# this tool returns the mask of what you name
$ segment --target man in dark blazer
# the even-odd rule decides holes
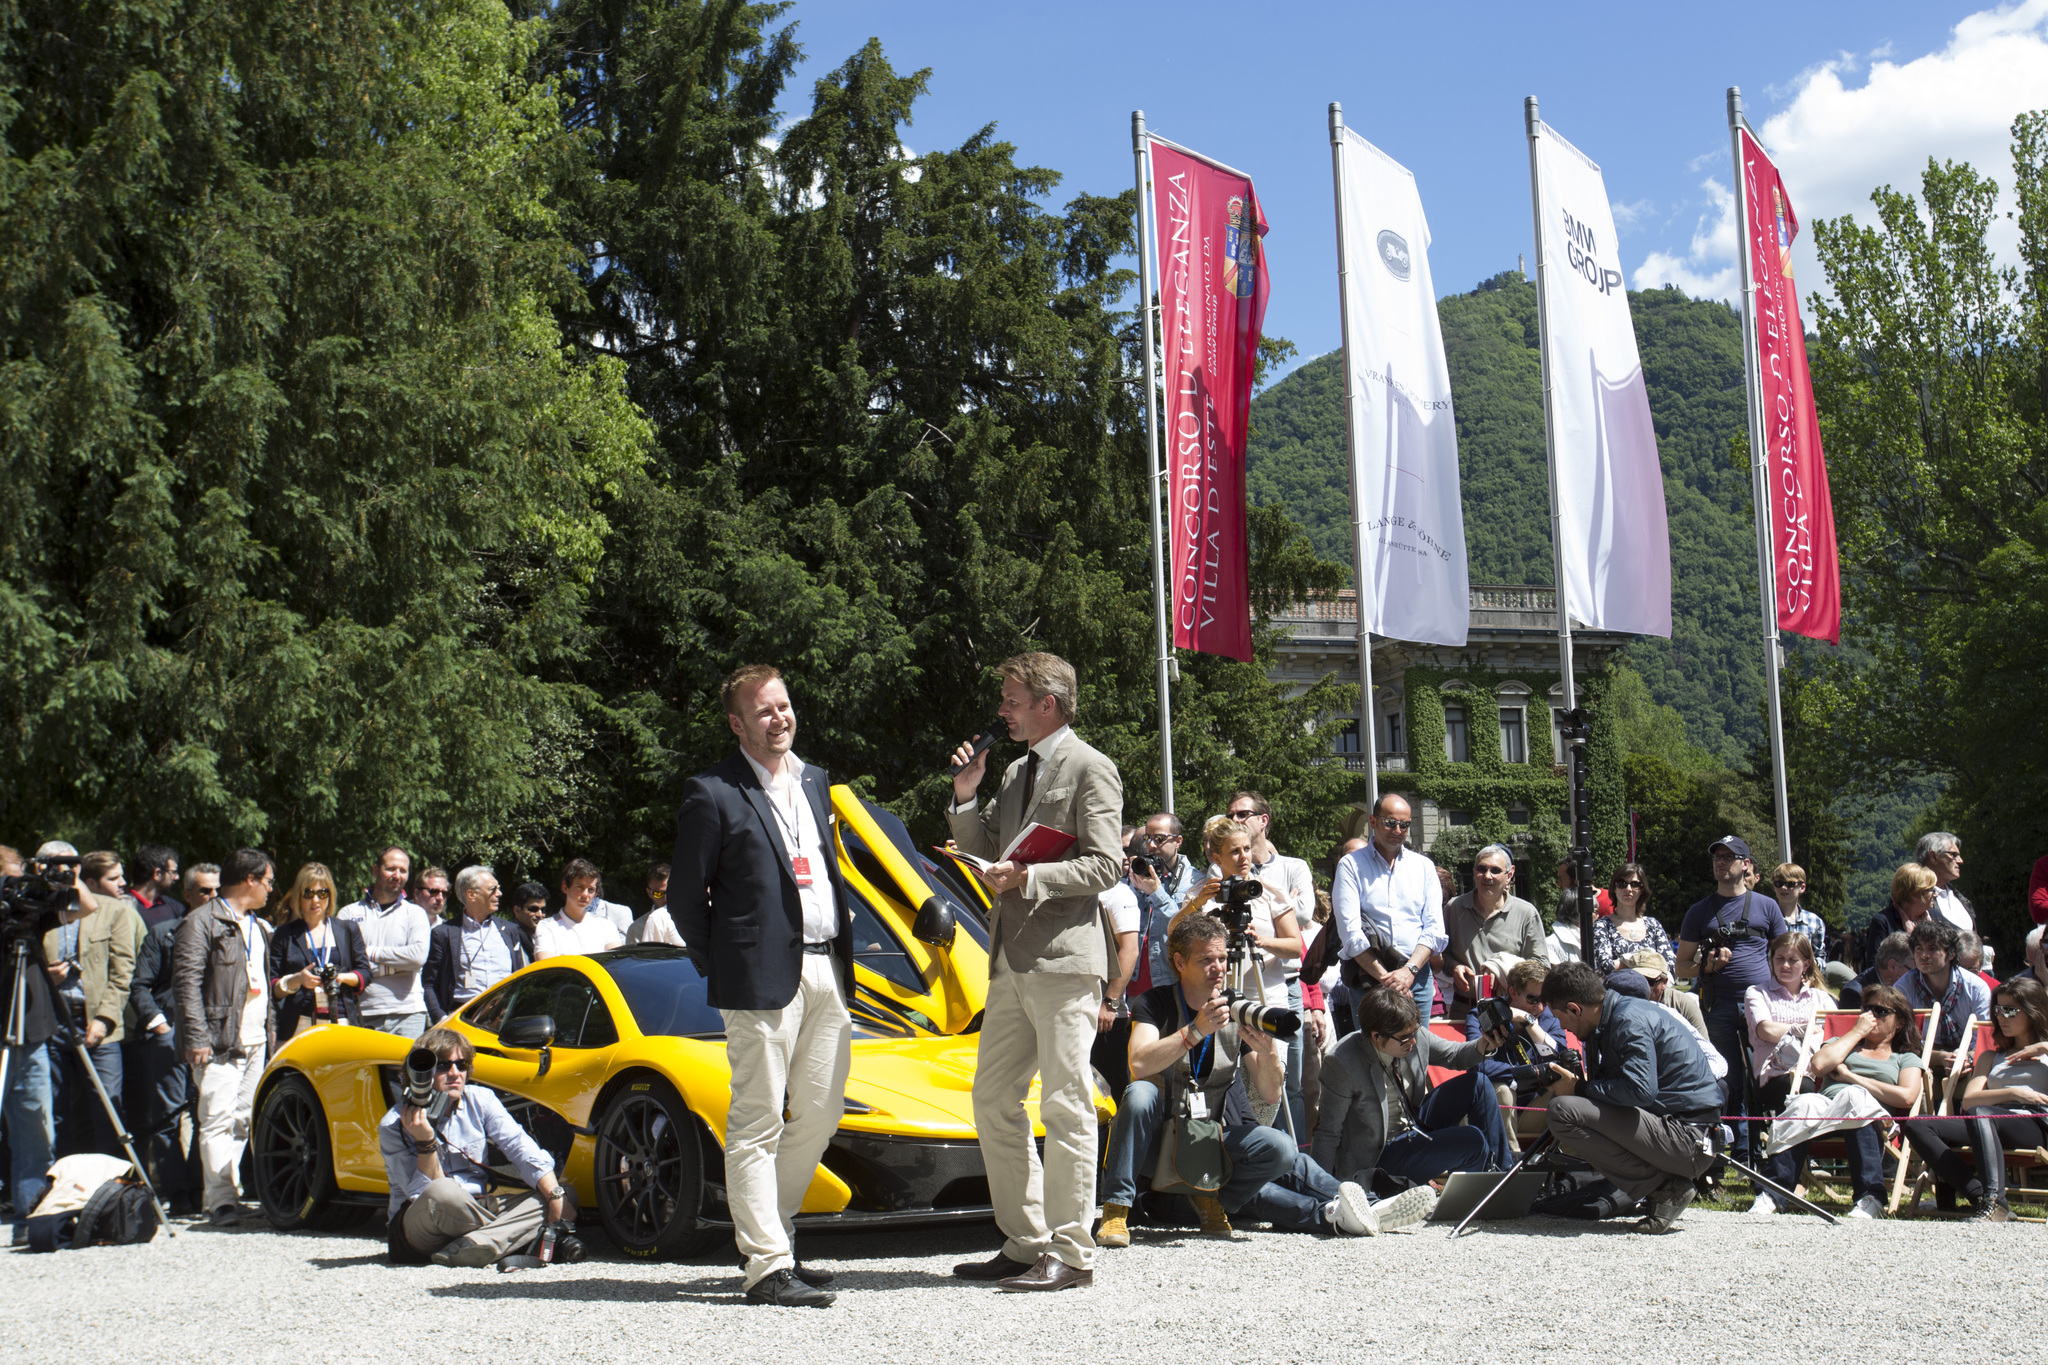
[[[741,751],[685,783],[668,892],[670,914],[725,1021],[732,1096],[725,1135],[727,1197],[745,1270],[747,1301],[788,1306],[828,1306],[836,1296],[821,1291],[832,1276],[800,1265],[793,1255],[793,1220],[841,1117],[850,1062],[853,945],[849,904],[836,861],[828,775],[791,752],[796,720],[781,674],[767,665],[737,669],[723,686],[723,703]]]
[[[486,865],[472,865],[459,872],[453,883],[461,913],[455,920],[436,924],[431,931],[428,957],[421,977],[430,1023],[438,1023],[477,995],[534,960],[528,938],[516,922],[496,916],[502,893],[493,869]]]
[[[1005,859],[979,874],[994,895],[990,981],[972,1094],[975,1122],[1003,1247],[991,1260],[955,1266],[956,1276],[997,1282],[1006,1291],[1053,1291],[1092,1284],[1097,1133],[1090,1058],[1104,983],[1118,954],[1098,900],[1121,876],[1122,781],[1113,763],[1071,730],[1077,692],[1074,669],[1058,656],[1032,651],[1001,664],[1002,698],[998,714],[1030,751],[1005,771],[995,802],[977,809],[976,791],[987,770],[987,755],[962,744],[948,823],[959,848],[986,860],[999,859],[1019,833],[1035,822],[1075,838],[1058,858],[1027,865]],[[1033,1076],[1041,1078],[1040,1116],[1046,1129],[1042,1165],[1025,1104]]]

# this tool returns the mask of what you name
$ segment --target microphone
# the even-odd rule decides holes
[[[999,719],[990,724],[973,742],[968,759],[963,763],[959,762],[949,763],[948,771],[950,776],[956,776],[983,754],[999,739],[1008,734],[1008,723]]]

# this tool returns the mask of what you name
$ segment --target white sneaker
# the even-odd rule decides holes
[[[1846,1216],[1851,1219],[1874,1220],[1881,1216],[1881,1206],[1874,1195],[1864,1195],[1857,1200]]]
[[[1438,1197],[1435,1191],[1426,1184],[1412,1187],[1391,1198],[1371,1205],[1371,1210],[1378,1233],[1394,1231],[1416,1225],[1428,1219],[1435,1209]]]
[[[1777,1208],[1772,1198],[1767,1194],[1758,1194],[1749,1212],[1749,1216],[1756,1218],[1767,1218],[1773,1216],[1777,1213]]]
[[[1352,1182],[1342,1182],[1339,1187],[1339,1193],[1329,1207],[1330,1221],[1340,1234],[1350,1236],[1373,1236],[1380,1232],[1380,1224],[1369,1196],[1362,1187]]]

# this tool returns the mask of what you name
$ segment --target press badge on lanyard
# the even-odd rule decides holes
[[[813,875],[810,858],[800,851],[801,843],[799,833],[801,821],[801,807],[796,804],[804,799],[799,785],[792,781],[791,818],[784,820],[781,798],[770,792],[770,803],[787,837],[787,846],[790,851],[793,880],[798,888],[807,888],[813,885]]]
[[[812,877],[811,866],[809,858],[802,854],[792,855],[792,866],[795,883],[800,888],[806,888],[812,886]]]

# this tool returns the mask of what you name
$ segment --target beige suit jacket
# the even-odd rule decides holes
[[[1026,759],[1015,760],[1004,773],[996,798],[970,811],[948,811],[952,837],[962,850],[993,861],[1021,830],[1034,821],[1077,837],[1065,860],[1037,865],[1029,883],[1030,897],[1022,887],[995,897],[991,933],[1010,971],[1090,975],[1108,980],[1115,959],[1114,940],[1097,898],[1121,878],[1121,778],[1111,760],[1070,732],[1041,764],[1030,807],[1022,804]]]

